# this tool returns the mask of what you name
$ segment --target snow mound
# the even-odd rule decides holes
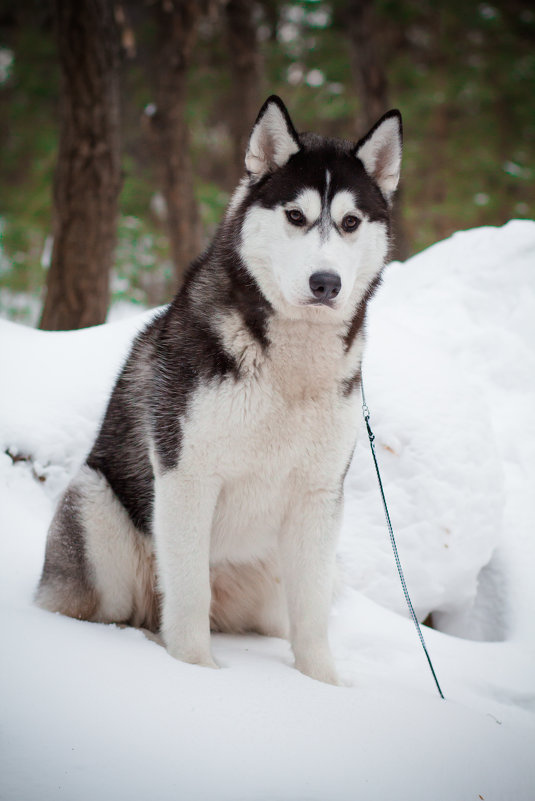
[[[377,439],[377,449],[400,551],[419,618],[436,611],[435,622],[455,634],[496,640],[504,636],[507,571],[499,556],[507,510],[506,486],[509,472],[535,469],[535,420],[529,412],[534,400],[535,285],[533,279],[535,238],[533,222],[515,221],[501,229],[487,228],[458,233],[405,263],[391,265],[369,314],[369,341],[364,368],[365,388]],[[392,565],[389,541],[383,536],[384,516],[378,500],[374,498],[375,473],[364,451],[368,448],[367,437],[362,436],[347,480],[348,512],[345,518],[343,548],[351,583],[376,600],[402,612],[404,601]]]
[[[535,784],[535,585],[530,576],[535,558],[533,476],[535,469],[535,279],[535,222],[514,220],[502,228],[485,228],[459,233],[402,264],[391,264],[370,309],[364,381],[389,508],[414,606],[421,620],[431,613],[437,629],[424,631],[447,701],[439,700],[403,602],[364,426],[346,481],[346,504],[339,554],[343,584],[330,621],[333,648],[346,688],[327,687],[292,671],[289,644],[273,638],[217,636],[213,648],[223,669],[216,672],[177,663],[139,632],[71,620],[33,607],[31,601],[42,563],[46,533],[56,500],[92,444],[109,392],[132,339],[151,313],[79,332],[45,333],[0,321],[0,612],[4,644],[0,669],[3,742],[0,769],[0,796],[12,800],[103,797],[329,801],[380,800],[402,794],[413,801],[468,799],[531,801]]]

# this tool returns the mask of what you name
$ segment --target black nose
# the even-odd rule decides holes
[[[310,289],[315,298],[321,303],[327,303],[335,298],[339,294],[341,287],[341,280],[339,274],[328,272],[317,272],[312,275],[309,280]]]

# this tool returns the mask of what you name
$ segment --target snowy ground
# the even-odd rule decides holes
[[[332,614],[330,639],[346,687],[335,688],[310,680],[291,668],[290,648],[283,640],[216,635],[213,652],[224,669],[213,671],[177,663],[139,632],[71,620],[32,607],[31,599],[41,567],[46,531],[55,501],[92,441],[113,378],[134,334],[147,315],[80,332],[44,333],[0,321],[0,608],[3,638],[0,692],[0,798],[8,800],[181,799],[189,801],[384,801],[395,798],[417,801],[533,801],[535,795],[535,504],[532,489],[535,466],[535,222],[515,221],[499,229],[485,228],[457,234],[403,264],[392,264],[370,311],[365,383],[390,510],[414,605],[421,620],[431,611],[437,629],[424,631],[447,701],[440,701],[404,606],[364,432],[347,479],[347,502],[339,554],[344,584]]]

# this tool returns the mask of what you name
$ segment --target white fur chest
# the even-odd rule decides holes
[[[301,320],[279,320],[271,323],[268,330],[269,348],[265,351],[244,327],[237,316],[230,315],[217,325],[225,346],[239,365],[240,375],[199,387],[191,401],[186,419],[182,421],[183,444],[182,463],[198,463],[201,451],[203,464],[230,479],[247,471],[262,458],[265,470],[279,474],[284,467],[291,469],[317,451],[327,452],[345,450],[339,443],[354,439],[354,402],[343,394],[343,381],[355,374],[361,363],[363,344],[359,337],[347,354],[339,328]]]
[[[345,354],[342,339],[337,336],[325,337],[321,326],[291,321],[269,328],[270,346],[265,354],[257,342],[240,327],[232,330],[232,320],[227,320],[225,346],[234,353],[240,367],[240,376],[200,387],[192,399],[182,426],[181,470],[192,476],[217,476],[222,487],[215,514],[212,541],[212,556],[215,561],[254,558],[270,549],[294,494],[326,490],[339,491],[341,478],[354,446],[358,416],[353,399],[343,396],[341,381],[353,369],[355,356]]]

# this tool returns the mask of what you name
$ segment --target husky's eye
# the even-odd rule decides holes
[[[306,224],[306,219],[304,215],[300,210],[296,209],[286,210],[286,215],[288,219],[293,225],[298,226],[302,226]]]
[[[360,219],[353,215],[348,214],[344,218],[342,222],[342,227],[344,231],[348,232],[352,232],[356,230],[360,223]]]

